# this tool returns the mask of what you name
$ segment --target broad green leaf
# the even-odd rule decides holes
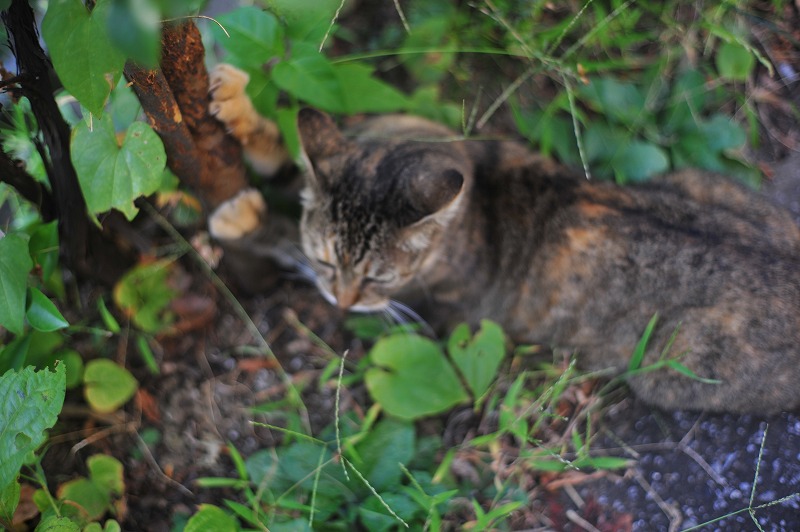
[[[54,358],[61,361],[66,367],[66,388],[71,389],[75,388],[83,382],[84,364],[82,356],[77,351],[70,349],[63,349],[58,351],[54,354]]]
[[[239,530],[235,518],[231,516],[219,507],[208,504],[201,504],[198,512],[191,517],[184,528],[184,532],[206,532],[212,530],[216,532],[236,532]]]
[[[85,107],[92,113],[99,116],[110,93],[120,79],[126,58],[111,42],[106,25],[110,0],[99,0],[91,14],[80,0],[51,0],[42,23],[42,35],[47,45],[55,69],[65,88]]]
[[[65,367],[60,365],[53,371],[46,369],[35,371],[31,366],[18,372],[13,370],[6,372],[0,379],[0,490],[4,490],[8,485],[16,479],[21,466],[32,458],[32,454],[46,439],[45,431],[54,425],[61,410],[65,394]]]
[[[167,282],[172,269],[172,261],[167,259],[134,267],[121,278],[114,287],[113,295],[115,303],[124,313],[132,319],[137,327],[146,332],[153,333],[159,332],[172,322],[173,317],[168,311],[168,306],[174,297],[176,292]]]
[[[40,225],[34,229],[30,236],[29,244],[29,252],[35,264],[41,268],[41,276],[45,281],[51,277],[55,271],[58,263],[59,248],[57,220],[49,223]]]
[[[35,287],[29,287],[29,302],[26,314],[27,321],[34,329],[44,332],[50,332],[68,327],[69,323],[65,319],[50,299]]]
[[[304,41],[312,42],[318,49],[334,15],[342,0],[267,0],[266,4],[286,25],[287,32],[294,42]]]
[[[413,424],[408,422],[387,418],[377,424],[356,447],[356,451],[360,459],[355,465],[361,474],[365,477],[372,487],[378,491],[388,490],[398,485],[404,473],[397,464],[407,465],[414,456],[415,452],[415,432]]]
[[[128,129],[123,141],[119,145],[110,116],[92,120],[91,127],[88,120],[81,121],[73,131],[71,157],[76,170],[83,193],[90,211],[95,214],[115,208],[124,213],[130,221],[138,211],[133,202],[138,197],[156,192],[161,182],[166,162],[166,157],[163,145],[157,134],[145,122],[134,122]]]
[[[218,43],[230,53],[237,58],[240,65],[260,68],[265,63],[276,57],[280,58],[284,55],[283,34],[282,28],[273,14],[253,6],[247,6],[235,10],[216,18],[219,23],[225,30],[216,25],[212,25],[212,31]]]
[[[365,382],[372,397],[387,413],[403,419],[415,419],[439,413],[467,400],[468,396],[462,386],[454,370],[437,344],[430,340],[421,336],[405,334],[398,334],[379,340],[369,353],[373,366],[366,371]]]
[[[108,34],[112,42],[125,56],[146,68],[156,68],[159,64],[161,44],[161,15],[158,3],[153,0],[108,0],[110,4],[106,21]]]
[[[669,158],[663,149],[651,143],[643,141],[633,141],[624,145],[618,155],[611,160],[611,165],[619,181],[627,182],[631,181],[635,182],[645,180],[669,169]]]
[[[31,344],[31,335],[29,334],[19,335],[14,338],[4,346],[0,348],[0,375],[11,369],[19,370],[26,365],[28,356],[29,349]]]
[[[124,492],[123,463],[111,456],[103,454],[97,454],[90,457],[87,461],[87,465],[91,481],[110,493],[121,496]]]
[[[668,103],[665,108],[666,114],[664,121],[664,129],[669,133],[676,133],[690,128],[694,128],[698,117],[703,111],[706,105],[708,90],[705,76],[697,70],[688,70],[680,75],[672,87]]]
[[[81,527],[74,521],[67,517],[57,517],[53,515],[42,520],[36,528],[36,532],[81,532]]]
[[[397,518],[391,515],[384,505],[388,505],[398,516],[407,522],[411,521],[421,508],[408,495],[391,491],[381,493],[382,503],[375,494],[368,498],[363,504],[359,505],[358,510],[360,521],[370,532],[383,532],[391,530],[404,530]]]
[[[610,78],[592,79],[588,86],[582,86],[580,91],[582,95],[600,111],[613,120],[619,123],[630,126],[638,122],[642,113],[646,112],[645,96],[642,90],[633,84],[620,82]]]
[[[402,93],[390,85],[372,77],[372,69],[362,64],[344,64],[335,66],[335,70],[344,99],[345,114],[376,113],[396,111],[407,108],[409,104],[408,98]]]
[[[745,81],[753,69],[755,62],[755,58],[753,54],[743,46],[735,42],[725,42],[719,48],[716,55],[716,66],[721,76],[731,80],[740,81]]]
[[[104,359],[97,359],[87,363],[84,372],[84,394],[91,408],[100,413],[108,413],[114,411],[126,403],[133,395],[138,387],[138,382],[127,370],[110,360]]]
[[[505,336],[500,326],[488,320],[481,320],[481,329],[472,337],[468,325],[462,324],[453,331],[448,342],[448,351],[455,365],[459,370],[470,388],[475,399],[482,397],[496,376],[499,367],[505,355]]]
[[[0,239],[0,326],[4,327],[15,334],[21,334],[23,330],[25,313],[27,281],[28,274],[33,266],[28,249],[28,242],[20,234],[9,234]]]
[[[708,121],[704,121],[699,124],[698,128],[705,138],[706,142],[703,148],[718,152],[740,148],[746,143],[746,133],[731,117],[720,114],[715,114]]]
[[[15,479],[7,485],[4,489],[0,489],[0,525],[10,530],[14,514],[19,502],[21,488],[19,482]]]
[[[313,106],[329,112],[346,112],[345,98],[335,69],[327,58],[305,43],[296,43],[292,50],[292,56],[289,60],[279,62],[273,69],[272,78],[276,85],[299,99]]]
[[[59,500],[66,501],[70,501],[85,510],[90,520],[96,520],[102,517],[110,507],[111,503],[111,497],[110,493],[97,484],[86,478],[78,478],[61,485],[57,492]]]

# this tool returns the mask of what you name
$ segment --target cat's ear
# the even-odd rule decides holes
[[[298,114],[298,130],[302,146],[305,153],[311,161],[330,156],[341,152],[347,141],[331,117],[324,113],[311,108],[302,108]]]
[[[459,203],[459,199],[464,192],[464,176],[456,170],[449,169],[442,172],[421,174],[412,179],[408,192],[408,198],[414,209],[423,216],[408,228],[412,231],[430,225],[446,225],[455,214]]]
[[[423,215],[423,220],[430,217],[438,218],[439,222],[443,222],[452,215],[452,211],[458,197],[462,192],[464,185],[464,177],[460,172],[454,169],[448,169],[441,172],[431,173],[425,173],[415,176],[411,181],[408,192],[410,201],[417,211]]]
[[[464,185],[464,179],[461,173],[453,169],[450,169],[438,174],[421,175],[412,180],[409,192],[409,200],[416,210],[423,214],[422,218],[401,230],[401,246],[410,251],[418,252],[428,247],[434,234],[449,222],[456,213],[460,198],[463,193]]]

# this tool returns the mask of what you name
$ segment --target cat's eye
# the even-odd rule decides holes
[[[318,267],[319,265],[320,272],[323,276],[329,280],[331,280],[335,277],[336,271],[336,267],[332,264],[328,262],[321,260],[316,260]]]
[[[374,277],[368,276],[364,277],[361,284],[364,285],[374,284],[377,285],[385,285],[389,284],[394,281],[395,277],[392,273],[389,275],[385,275]]]

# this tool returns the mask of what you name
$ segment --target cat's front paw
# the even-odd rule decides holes
[[[209,90],[211,97],[209,108],[210,114],[225,124],[227,131],[245,145],[250,137],[257,125],[257,114],[254,109],[251,101],[244,91],[249,81],[249,74],[231,65],[222,63],[213,68],[209,74]]]
[[[260,192],[256,189],[248,188],[240,192],[235,196],[218,206],[210,216],[208,220],[209,233],[216,239],[225,240],[235,240],[243,237],[261,226],[266,216],[267,206]]]

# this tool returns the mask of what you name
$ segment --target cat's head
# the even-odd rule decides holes
[[[414,140],[348,140],[327,115],[305,108],[298,118],[301,141],[308,160],[301,227],[303,249],[316,273],[318,287],[328,300],[343,309],[358,311],[375,311],[384,309],[393,295],[414,282],[422,270],[440,258],[437,244],[459,211],[465,188],[466,158],[457,156],[447,142],[421,142]]]

